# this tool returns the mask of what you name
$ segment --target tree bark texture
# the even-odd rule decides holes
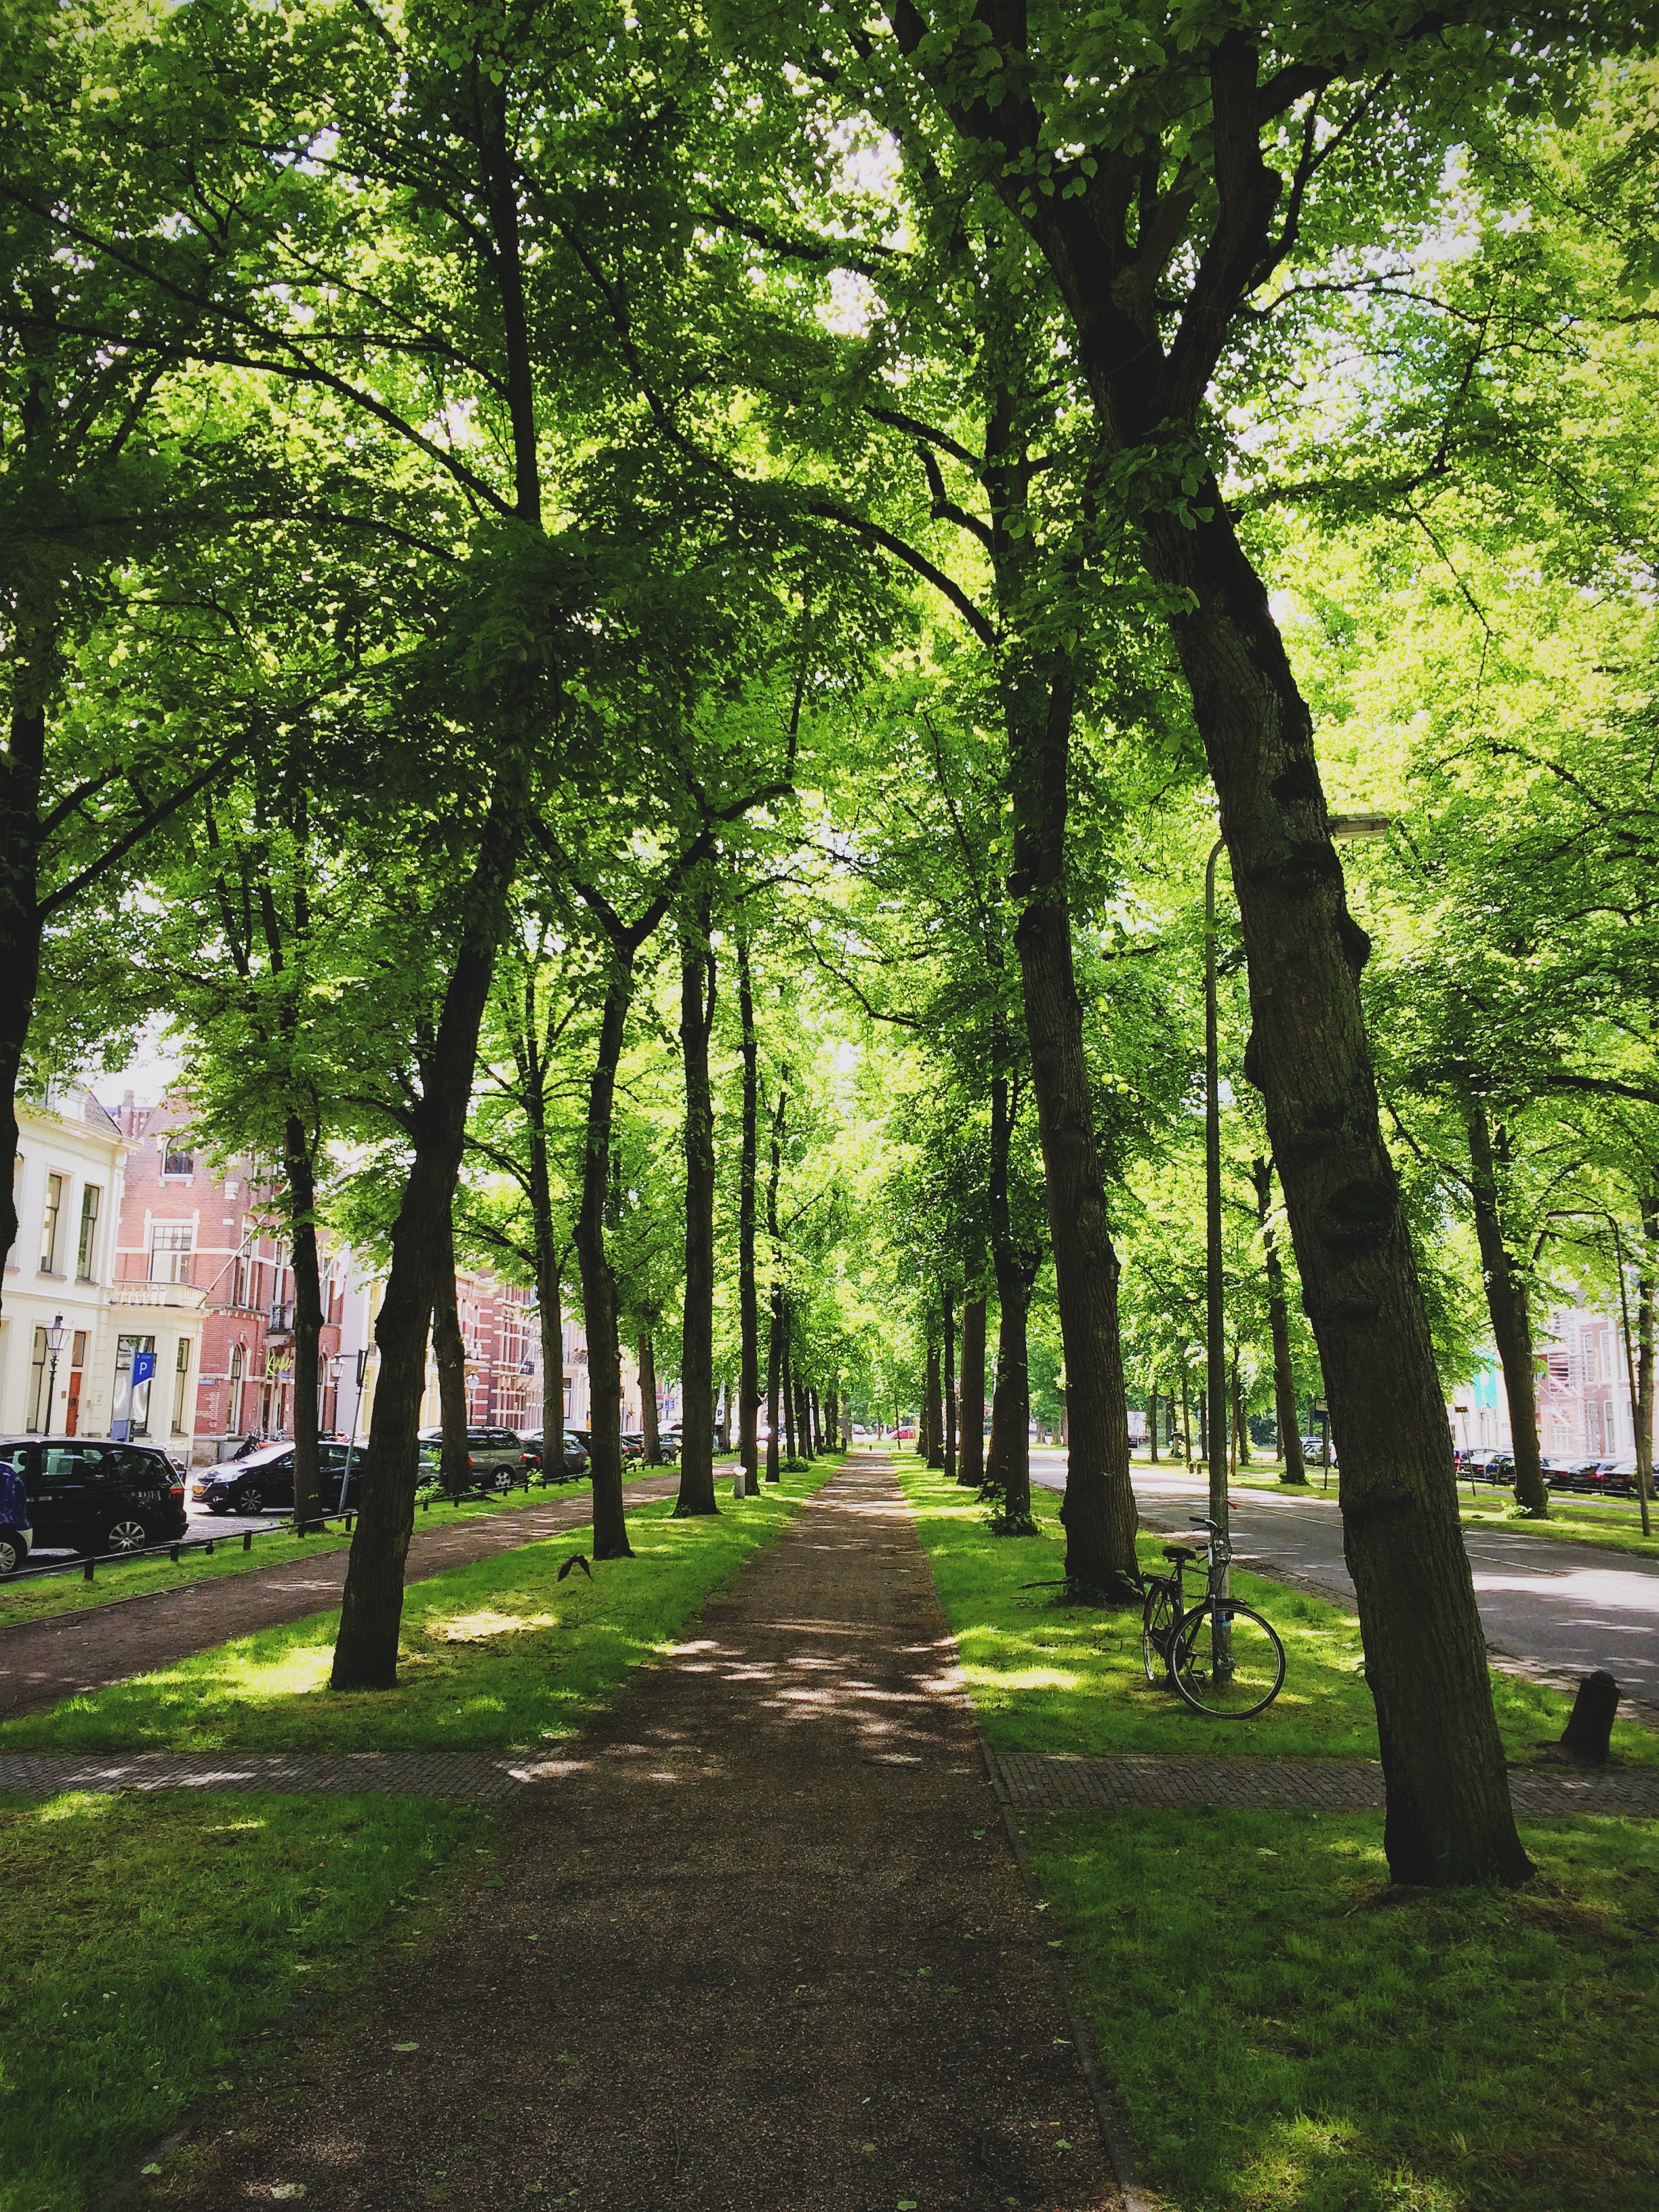
[[[757,1198],[758,1171],[758,1054],[748,939],[740,930],[737,939],[742,1090],[739,1170],[738,1242],[739,1376],[738,1381],[738,1453],[746,1489],[753,1492],[758,1480],[759,1324],[756,1263]]]
[[[1637,1383],[1634,1409],[1635,1450],[1644,1533],[1647,1534],[1649,1507],[1653,1495],[1654,1462],[1655,1362],[1655,1316],[1656,1285],[1659,1280],[1659,1187],[1647,1180],[1640,1193],[1642,1244],[1638,1278]]]
[[[1468,1103],[1466,1119],[1471,1163],[1470,1189],[1489,1314],[1504,1378],[1510,1413],[1517,1499],[1531,1517],[1548,1518],[1549,1501],[1541,1468],[1536,1407],[1536,1382],[1528,1291],[1524,1278],[1504,1235],[1500,1188],[1502,1130],[1495,1139],[1484,1103],[1477,1097]]]
[[[984,1453],[985,1359],[988,1303],[981,1295],[967,1299],[963,1314],[960,1459],[957,1480],[959,1486],[979,1491],[985,1480]]]
[[[589,1375],[592,1490],[593,1500],[593,1558],[599,1559],[631,1558],[623,1497],[621,1443],[621,1322],[616,1280],[605,1245],[605,1222],[609,1188],[616,1079],[633,987],[633,956],[630,951],[617,957],[604,1004],[595,1066],[589,1090],[581,1196],[576,1233]]]
[[[1214,787],[1243,929],[1254,1030],[1244,1072],[1262,1091],[1308,1316],[1321,1357],[1340,1457],[1345,1540],[1378,1718],[1388,1804],[1384,1847],[1395,1879],[1425,1883],[1524,1881],[1531,1870],[1516,1832],[1456,1498],[1449,1431],[1399,1184],[1382,1134],[1358,981],[1369,943],[1349,914],[1316,757],[1311,716],[1294,680],[1263,583],[1239,544],[1217,479],[1193,459],[1195,429],[1215,367],[1269,244],[1283,181],[1261,154],[1257,45],[1243,27],[1229,30],[1209,51],[1214,196],[1194,251],[1177,336],[1166,346],[1158,321],[1160,276],[1193,219],[1178,185],[1146,205],[1146,234],[1133,245],[1124,211],[1134,202],[1133,150],[1102,149],[1103,181],[1082,194],[1031,192],[1028,174],[1044,143],[1045,118],[1017,68],[999,102],[959,97],[953,62],[925,45],[930,25],[909,0],[889,9],[900,51],[915,57],[960,131],[988,148],[994,185],[1047,261],[1068,312],[1107,454],[1144,456],[1141,533],[1147,573],[1161,589]],[[1023,0],[981,0],[975,32],[1017,54],[1028,44]],[[1155,266],[1144,260],[1163,221],[1173,226]],[[1200,477],[1193,498],[1167,495],[1184,475]]]
[[[1074,969],[1066,878],[1066,841],[1073,688],[1068,671],[1043,684],[1010,678],[1007,714],[1015,809],[1015,872],[1010,887],[1026,901],[1015,932],[1048,1200],[1048,1216],[1066,1375],[1067,1479],[1063,1508],[1067,1580],[1115,1599],[1139,1602],[1135,1541],[1138,1517],[1132,1482],[1118,1303],[1120,1265],[1109,1231]]]
[[[944,1419],[940,1347],[931,1340],[927,1345],[926,1359],[927,1435],[925,1462],[930,1468],[942,1468],[945,1463]]]
[[[1272,1212],[1273,1164],[1268,1159],[1258,1155],[1251,1164],[1256,1196],[1258,1221],[1263,1244],[1264,1270],[1273,1365],[1275,1419],[1285,1484],[1306,1487],[1307,1477],[1301,1443],[1283,1267],[1279,1254]]]
[[[637,1345],[637,1360],[641,1397],[643,1463],[653,1467],[659,1463],[661,1446],[658,1407],[658,1391],[653,1333],[649,1326],[643,1326],[640,1330]]]
[[[1029,1443],[1030,1403],[1027,1339],[1027,1317],[1030,1284],[1023,1267],[999,1262],[997,1267],[999,1302],[999,1339],[990,1441],[985,1473],[985,1486],[998,1495],[1003,1516],[1012,1522],[1030,1515]]]
[[[781,1089],[771,1118],[766,1217],[771,1273],[769,1301],[766,1479],[771,1484],[780,1480],[780,1431],[781,1401],[787,1403],[784,1373],[787,1338],[782,1247],[778,1206],[783,1139],[788,1096],[787,1087]]]
[[[957,1468],[957,1399],[955,1365],[955,1304],[953,1291],[948,1286],[944,1292],[943,1321],[944,1463],[944,1470],[947,1481],[956,1481]]]
[[[337,1691],[395,1687],[404,1565],[412,1522],[429,1320],[446,1267],[453,1285],[452,1203],[464,1149],[478,1037],[520,845],[526,796],[522,769],[512,760],[499,772],[474,869],[459,902],[463,929],[431,1050],[421,1068],[421,1096],[411,1116],[412,1158],[391,1237],[392,1261],[374,1332],[381,1358],[362,1481],[362,1510],[354,1531],[331,1680]]]
[[[467,1436],[468,1420],[465,1340],[459,1323],[452,1230],[447,1263],[440,1271],[433,1297],[432,1348],[438,1376],[441,1432],[440,1481],[451,1497],[459,1497],[470,1485],[471,1469]]]
[[[709,1067],[709,1043],[714,1016],[716,983],[708,902],[705,899],[682,938],[681,1042],[684,1075],[685,1231],[681,1370],[681,1441],[676,1518],[716,1513],[714,1471],[714,1224],[715,1170],[713,1098]]]
[[[294,1396],[295,1525],[301,1532],[317,1524],[321,1510],[319,1430],[320,1400],[320,1332],[324,1319],[316,1219],[313,1161],[307,1130],[296,1115],[285,1118],[283,1147],[290,1221],[290,1261],[295,1283],[295,1393]]]

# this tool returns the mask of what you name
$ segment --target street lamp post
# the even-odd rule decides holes
[[[49,1432],[56,1427],[56,1376],[65,1333],[64,1316],[59,1313],[45,1334],[50,1358],[48,1399],[45,1424],[46,1430]]]
[[[1225,838],[1217,838],[1206,863],[1205,924],[1206,1307],[1206,1435],[1209,1516],[1224,1538],[1230,1534],[1226,1440],[1232,1412],[1228,1401],[1225,1346],[1220,1146],[1216,905],[1216,867],[1225,846]],[[1330,817],[1328,829],[1334,842],[1350,842],[1387,834],[1392,817],[1376,812]],[[1231,1670],[1230,1638],[1220,1609],[1213,1616],[1213,1667],[1218,1675]],[[1328,1468],[1328,1424],[1324,1455]]]

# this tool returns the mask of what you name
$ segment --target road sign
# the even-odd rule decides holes
[[[155,1370],[156,1356],[154,1351],[140,1351],[134,1352],[132,1365],[131,1382],[134,1389],[153,1379]]]

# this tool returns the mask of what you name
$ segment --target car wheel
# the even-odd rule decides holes
[[[18,1571],[23,1565],[27,1556],[26,1549],[19,1540],[8,1532],[0,1532],[0,1577],[8,1576]]]
[[[244,1513],[257,1514],[264,1510],[264,1494],[258,1486],[250,1484],[243,1487],[235,1501],[236,1508]]]
[[[116,1520],[106,1531],[101,1549],[107,1553],[130,1553],[146,1548],[149,1541],[149,1531],[140,1520],[129,1516]]]

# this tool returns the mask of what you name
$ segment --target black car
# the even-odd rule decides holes
[[[566,1431],[560,1438],[560,1465],[551,1476],[554,1480],[569,1480],[580,1475],[588,1467],[588,1452],[580,1437],[572,1431]],[[519,1431],[520,1440],[536,1468],[546,1469],[547,1448],[544,1430]]]
[[[75,1437],[0,1437],[0,1456],[11,1461],[26,1486],[35,1550],[70,1548],[96,1556],[137,1551],[179,1540],[187,1532],[184,1480],[166,1454],[156,1447]]]
[[[224,1462],[203,1471],[192,1484],[191,1497],[216,1514],[256,1514],[272,1507],[292,1507],[295,1502],[295,1446],[280,1441],[256,1450],[242,1459]],[[325,1443],[319,1445],[320,1502],[325,1511],[342,1510],[341,1484],[351,1461],[343,1504],[355,1505],[365,1446]]]

